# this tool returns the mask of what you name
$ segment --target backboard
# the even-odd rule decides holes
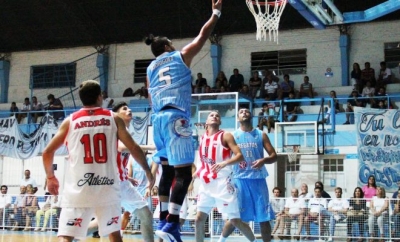
[[[275,122],[275,149],[278,154],[289,154],[293,152],[293,146],[298,146],[297,154],[317,154],[318,152],[317,141],[318,137],[317,126],[317,122],[310,122]]]

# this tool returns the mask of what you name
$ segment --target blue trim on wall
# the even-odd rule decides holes
[[[212,83],[211,86],[214,86],[215,83],[214,82],[216,79],[220,70],[221,70],[221,64],[222,50],[222,46],[221,46],[217,44],[212,44],[210,48],[211,48],[210,54],[212,59],[213,77]]]
[[[10,66],[10,62],[5,60],[1,60],[0,63],[0,103],[7,103],[8,101],[8,96],[9,82]]]
[[[342,74],[342,86],[348,86],[350,81],[349,68],[349,36],[347,35],[340,35],[339,43],[340,49],[341,58]]]
[[[99,75],[101,90],[108,92],[108,73],[109,59],[108,54],[103,54],[99,53],[96,60],[96,67],[97,67],[99,71]]]

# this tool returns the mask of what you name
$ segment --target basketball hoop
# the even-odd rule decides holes
[[[297,159],[297,155],[299,152],[299,150],[300,146],[298,145],[288,145],[284,147],[286,148],[285,149],[288,156],[288,161],[291,163],[296,161]]]
[[[262,40],[266,41],[267,37],[267,31],[269,36],[269,40],[271,41],[271,33],[273,37],[273,41],[278,43],[278,35],[279,23],[281,15],[286,5],[287,0],[253,0],[255,1],[250,0],[246,0],[246,3],[250,11],[253,15],[256,21],[257,29],[256,39],[260,41]]]

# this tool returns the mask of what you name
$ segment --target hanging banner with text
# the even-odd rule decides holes
[[[386,110],[355,108],[355,123],[357,131],[357,137],[359,164],[359,174],[358,185],[362,186],[366,184],[370,175],[374,175],[376,180],[377,185],[385,188],[386,192],[393,192],[398,190],[397,182],[400,181],[400,111],[396,110]]]

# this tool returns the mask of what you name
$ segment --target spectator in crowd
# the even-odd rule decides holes
[[[277,99],[278,98],[279,86],[277,82],[273,81],[272,74],[269,74],[263,81],[263,85],[261,86],[260,97],[266,100],[272,101]]]
[[[328,215],[330,215],[329,232],[328,242],[329,241],[333,241],[332,237],[334,236],[335,230],[336,222],[342,221],[346,218],[347,212],[349,208],[349,202],[345,199],[342,198],[342,188],[338,187],[335,188],[335,193],[336,197],[329,201],[328,206]]]
[[[285,100],[286,109],[284,118],[286,122],[295,122],[297,119],[297,115],[300,104],[299,102],[286,102]],[[295,96],[294,92],[292,90],[289,95],[289,99],[287,100],[293,100]]]
[[[9,215],[11,211],[12,196],[11,198],[11,196],[7,194],[8,190],[8,186],[4,185],[1,186],[0,206],[0,226],[8,226],[6,225],[8,224],[3,224],[3,217],[5,223],[8,221]]]
[[[360,94],[362,92],[363,84],[361,80],[361,77],[362,73],[360,67],[361,66],[357,63],[353,63],[353,70],[351,72],[351,79],[354,80],[354,83],[357,84],[357,90]]]
[[[249,80],[249,88],[251,96],[253,99],[256,98],[258,90],[259,92],[262,82],[261,78],[259,76],[258,71],[253,71],[252,77]]]
[[[42,231],[40,232],[45,232],[46,230],[47,224],[51,215],[56,215],[58,214],[58,210],[60,207],[60,203],[59,198],[56,194],[55,196],[48,196],[45,203],[41,209],[36,211],[36,226],[35,231],[37,232]],[[40,220],[44,215],[44,219],[42,228],[40,228]]]
[[[393,199],[397,199],[398,197],[399,192],[400,194],[399,190],[400,192],[400,180],[399,180],[396,182],[398,187],[398,190],[395,191],[392,195],[392,197]]]
[[[290,80],[290,76],[287,74],[284,75],[284,80],[281,84],[280,82],[280,88],[281,92],[280,99],[283,99],[288,98],[291,92],[295,93],[294,86],[294,81]]]
[[[214,92],[220,92],[221,87],[223,86],[221,81],[220,81],[217,79],[215,83],[215,86],[212,88]]]
[[[233,75],[230,76],[229,83],[229,91],[234,92],[238,92],[242,87],[244,83],[244,78],[242,74],[240,74],[238,69],[236,67],[233,71]]]
[[[302,183],[301,186],[299,197],[300,198],[304,198],[308,200],[308,199],[313,197],[313,194],[310,192],[308,192],[308,185],[306,183]]]
[[[308,207],[309,211],[308,214],[305,219],[305,226],[307,235],[310,235],[310,223],[316,220],[319,226],[319,231],[324,231],[324,222],[323,224],[324,217],[323,215],[327,208],[327,199],[326,199],[322,197],[322,193],[323,191],[321,187],[316,186],[314,189],[314,196],[309,201]]]
[[[367,219],[367,211],[366,202],[364,198],[364,194],[361,188],[360,187],[356,187],[353,194],[353,198],[350,199],[349,206],[349,210],[347,213],[347,236],[350,237],[356,236],[352,234],[353,223],[358,223],[359,230],[360,234],[360,237],[364,236],[364,233],[365,223]],[[358,242],[362,242],[362,238],[360,238],[356,241]],[[348,237],[347,242],[349,242],[352,240]]]
[[[195,88],[195,93],[202,93],[206,91],[204,90],[207,85],[208,87],[207,82],[207,81],[204,77],[203,79],[202,73],[197,73],[197,79],[195,81],[194,90]]]
[[[337,98],[336,91],[332,90],[331,92],[330,90],[330,96],[333,100],[334,104],[335,112],[336,113],[340,112],[340,104],[338,99]],[[325,116],[323,122],[327,124],[328,122],[329,124],[330,117],[332,113],[332,111],[331,100],[328,100],[327,106],[325,110]]]
[[[388,84],[392,83],[392,73],[390,69],[386,67],[386,62],[381,62],[380,65],[380,72],[378,77],[377,84],[380,87],[385,86]]]
[[[347,102],[346,113],[346,122],[343,124],[350,124],[350,117],[354,112],[354,107],[364,107],[363,102],[360,98],[361,96],[359,95],[357,90],[353,90]]]
[[[287,234],[290,235],[291,225],[290,225],[293,220],[297,220],[298,221],[297,232],[294,237],[295,239],[299,240],[300,238],[300,234],[302,230],[303,226],[303,222],[305,214],[307,208],[306,206],[305,199],[303,198],[299,198],[299,193],[298,189],[294,188],[291,191],[291,197],[287,199],[286,198],[285,207],[285,223],[282,224],[280,232],[282,234],[285,227],[287,228]]]
[[[381,110],[388,109],[387,106],[386,107],[384,101],[380,100],[378,103],[378,106],[375,108],[379,109],[383,109]]]
[[[27,187],[27,193],[24,200],[25,213],[26,217],[26,221],[24,231],[30,231],[31,223],[31,219],[35,216],[38,209],[38,203],[37,196],[34,195],[35,192],[33,186],[30,184],[29,184],[25,187]]]
[[[273,107],[269,107],[271,106],[267,103],[263,103],[261,112],[259,112],[258,117],[258,128],[261,130],[265,129],[264,128],[264,126],[267,126],[267,128],[269,124],[268,118],[274,115]]]
[[[59,98],[54,98],[56,97],[52,94],[48,94],[47,98],[49,102],[48,106],[46,109],[50,111],[59,110],[63,110],[64,108],[62,103]],[[64,115],[64,111],[60,111],[56,112],[52,112],[50,113],[56,121],[64,118],[65,114]]]
[[[235,117],[236,115],[236,111],[233,106],[234,105],[230,105],[224,116],[225,117]]]
[[[370,105],[368,106],[372,107],[374,106],[374,97],[373,99],[375,92],[375,88],[371,86],[371,82],[369,81],[367,81],[365,86],[362,91],[362,97],[365,97],[369,99],[365,99],[366,105]]]
[[[19,115],[17,117],[17,122],[20,123],[23,118],[27,117],[28,112],[32,111],[31,110],[31,105],[30,101],[28,97],[27,96],[24,100],[24,102],[22,106],[22,110],[21,108]]]
[[[265,69],[264,75],[265,77],[270,76],[271,76],[271,77],[273,81],[278,83],[279,81],[279,77],[276,76],[274,71],[270,71],[269,69]]]
[[[379,229],[380,237],[383,238],[384,236],[384,224],[388,224],[388,219],[389,201],[386,195],[385,189],[382,187],[377,187],[377,189],[376,196],[371,199],[370,204],[370,212],[368,220],[369,236],[372,237],[378,236],[375,232],[375,224],[377,223]],[[381,240],[379,241],[383,241],[385,240]]]
[[[128,87],[128,88],[124,90],[123,95],[123,97],[130,97],[135,95],[133,94],[134,92],[132,88],[130,87]]]
[[[34,192],[36,192],[38,188],[35,179],[31,177],[31,174],[29,169],[25,170],[24,174],[24,178],[21,179],[20,185],[23,186],[28,186],[26,185],[31,184],[34,189]]]
[[[317,181],[315,184],[315,187],[317,187],[321,188],[321,197],[324,198],[331,198],[331,196],[324,190],[324,186],[322,182],[321,181]]]
[[[314,92],[312,84],[309,82],[309,78],[308,76],[304,76],[303,82],[300,86],[299,95],[298,97],[301,98],[305,97],[314,98]],[[310,103],[313,104],[313,103],[314,102]]]
[[[219,72],[215,81],[215,83],[220,82],[221,84],[221,86],[225,86],[225,88],[226,88],[230,87],[228,85],[228,81],[224,72],[223,71],[219,71]]]
[[[364,194],[364,198],[368,201],[375,196],[376,196],[377,192],[377,188],[375,176],[374,175],[370,175],[368,178],[367,184],[362,187],[362,189]]]
[[[112,108],[113,106],[114,100],[107,95],[109,94],[105,91],[102,91],[103,102],[102,105],[103,108]]]
[[[276,233],[278,229],[281,225],[281,223],[284,223],[284,218],[283,220],[285,207],[285,202],[284,198],[281,198],[281,189],[278,187],[274,187],[273,190],[273,198],[270,199],[270,204],[275,214],[275,224],[271,234],[273,235],[276,234]]]
[[[251,95],[249,88],[250,87],[246,84],[245,83],[241,89],[240,89],[239,93],[244,97],[252,98]]]
[[[148,88],[147,90],[146,86],[142,86],[142,87],[136,90],[132,95],[133,96],[137,95],[138,93],[139,95],[140,100],[143,97],[147,99],[148,97]],[[112,101],[112,103],[111,106],[113,103]]]
[[[364,67],[365,67],[361,72],[361,78],[363,86],[365,86],[368,81],[370,82],[372,87],[375,87],[376,83],[375,75],[375,71],[374,69],[370,67],[370,63],[369,62],[365,62]]]
[[[400,189],[400,187],[393,195],[392,206],[393,204],[393,217],[394,227],[391,234],[392,236],[392,237],[396,238],[400,237],[400,192],[399,194]]]
[[[17,196],[15,201],[14,204],[14,221],[15,219],[14,227],[11,229],[14,231],[19,230],[18,226],[19,226],[23,223],[22,219],[24,215],[25,217],[25,204],[24,204],[26,193],[26,186],[22,185],[20,187],[20,192],[19,196]]]
[[[35,96],[32,97],[32,101],[31,110],[34,112],[31,115],[33,118],[32,122],[35,123],[37,122],[38,117],[43,116],[44,114],[43,112],[39,112],[43,110],[43,106],[41,102],[37,100],[37,97]]]
[[[19,112],[19,110],[16,104],[16,102],[12,102],[10,108],[10,116],[12,116]],[[17,115],[18,117],[18,114]]]
[[[377,90],[379,91],[375,94],[375,98],[373,99],[374,103],[373,107],[375,107],[375,109],[378,105],[379,101],[382,101],[387,104],[392,102],[390,100],[390,99],[386,93],[386,91],[384,87],[381,87]]]

